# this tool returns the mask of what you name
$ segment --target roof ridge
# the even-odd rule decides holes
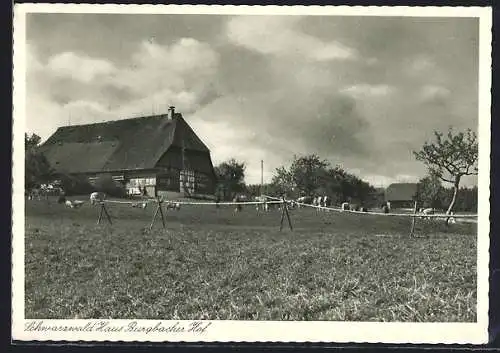
[[[417,182],[395,182],[390,184],[389,185],[389,186],[394,185],[415,185],[419,183]]]
[[[63,126],[59,127],[59,129],[64,128],[69,128],[87,126],[103,125],[115,123],[124,121],[128,121],[144,119],[161,118],[165,118],[169,115],[167,114],[160,114],[156,115],[144,116],[137,117],[120,119],[104,121],[105,122],[96,122],[84,124],[76,124]]]

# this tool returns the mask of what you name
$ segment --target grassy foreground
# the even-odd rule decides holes
[[[409,238],[410,220],[402,218],[318,212],[308,209],[292,210],[291,214],[294,230],[279,232],[280,212],[258,214],[253,207],[245,207],[242,213],[234,214],[232,209],[201,206],[185,206],[179,211],[167,211],[167,229],[163,230],[159,218],[152,232],[145,231],[151,221],[153,209],[136,209],[123,205],[109,205],[114,222],[112,226],[106,224],[96,225],[98,210],[87,203],[80,209],[70,209],[51,201],[29,201],[26,205],[25,260],[25,318],[193,319],[292,320],[404,321],[476,322],[476,224],[456,224],[447,229],[442,223],[417,221],[417,233],[423,238]]]

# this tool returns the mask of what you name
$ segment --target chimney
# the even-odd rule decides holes
[[[174,106],[170,106],[168,110],[168,117],[171,121],[174,117],[175,113],[175,108]]]

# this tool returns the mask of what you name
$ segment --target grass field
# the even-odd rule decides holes
[[[443,222],[417,221],[416,233],[422,238],[409,238],[410,219],[404,218],[318,212],[310,209],[292,210],[291,214],[294,230],[279,232],[280,213],[276,211],[258,215],[253,207],[247,207],[239,214],[234,214],[231,208],[199,206],[185,206],[180,211],[167,211],[167,229],[163,230],[159,218],[152,232],[145,231],[151,221],[153,209],[136,209],[123,205],[109,205],[114,222],[112,226],[106,224],[96,225],[98,210],[87,203],[80,209],[70,209],[52,202],[48,205],[46,201],[26,201],[25,263],[25,318],[201,319],[284,320],[415,321],[476,322],[476,224],[455,224],[446,229]]]

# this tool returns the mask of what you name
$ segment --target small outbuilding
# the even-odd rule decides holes
[[[410,208],[414,207],[414,203],[417,199],[418,195],[418,183],[393,183],[388,186],[385,191],[385,201],[388,202],[391,208]]]

